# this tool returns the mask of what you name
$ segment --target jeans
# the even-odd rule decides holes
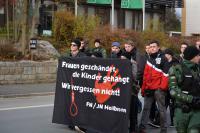
[[[144,99],[144,108],[142,114],[141,120],[140,129],[145,129],[146,126],[148,121],[150,112],[151,106],[154,101],[154,99],[157,103],[160,117],[160,121],[161,131],[162,133],[166,133],[167,131],[167,126],[166,111],[165,100],[166,92],[161,90],[156,90],[153,96],[148,96],[150,97],[145,96]]]

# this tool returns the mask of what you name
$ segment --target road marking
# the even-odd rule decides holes
[[[46,105],[42,105],[30,106],[18,107],[4,108],[0,108],[0,111],[4,111],[13,110],[28,109],[33,108],[48,107],[51,107],[55,105],[53,104],[44,104]]]

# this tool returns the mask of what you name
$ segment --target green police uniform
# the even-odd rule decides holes
[[[94,48],[93,47],[92,52],[97,52],[101,53],[103,58],[106,58],[107,57],[106,50],[105,49],[101,47],[96,47],[98,48]]]
[[[195,98],[199,98],[200,96],[200,71],[198,65],[191,62],[192,61],[184,60],[182,63],[177,65],[170,68],[169,73],[169,84],[170,92],[171,96],[175,98],[175,105],[176,105],[174,122],[178,133],[200,133],[200,108],[199,101],[197,105],[196,105],[194,101]]]

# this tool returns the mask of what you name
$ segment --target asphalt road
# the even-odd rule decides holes
[[[53,105],[54,97],[55,96],[52,95],[48,96],[38,96],[30,97],[10,98],[0,98],[0,133],[77,133],[74,131],[70,131],[67,127],[66,125],[60,125],[51,123],[53,110]],[[159,133],[159,129],[150,129],[149,128],[148,133]],[[173,128],[169,128],[168,132],[171,133],[175,133],[175,131]]]
[[[8,97],[25,96],[29,96],[35,94],[35,95],[39,94],[43,95],[44,94],[54,93],[55,92],[55,88],[56,84],[54,83],[42,83],[38,84],[16,84],[0,85],[0,98],[4,97]]]

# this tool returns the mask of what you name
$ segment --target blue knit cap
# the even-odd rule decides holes
[[[112,44],[112,48],[113,46],[120,47],[120,43],[118,42],[113,42]]]

